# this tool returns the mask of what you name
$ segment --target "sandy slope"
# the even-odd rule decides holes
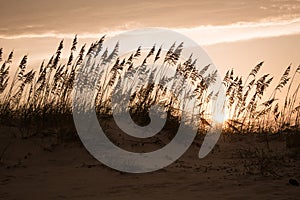
[[[128,174],[115,171],[103,165],[91,157],[78,140],[70,142],[63,142],[52,136],[43,137],[39,136],[28,139],[14,139],[10,135],[19,131],[15,128],[1,126],[0,131],[0,143],[1,151],[9,145],[2,158],[0,166],[0,199],[107,199],[169,199],[282,199],[299,199],[300,193],[300,187],[293,186],[288,183],[290,178],[300,179],[300,164],[299,151],[285,149],[284,137],[272,136],[270,144],[272,152],[267,151],[262,137],[248,136],[223,136],[214,151],[205,158],[201,160],[197,158],[201,137],[197,138],[197,141],[182,158],[168,167],[153,173],[141,174]],[[125,138],[117,136],[120,145],[133,149],[140,148],[139,144],[134,145]],[[118,130],[108,126],[108,132],[116,133]],[[157,143],[148,143],[156,148],[163,144]]]

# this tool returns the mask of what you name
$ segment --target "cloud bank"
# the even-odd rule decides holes
[[[283,36],[300,34],[300,18],[294,18],[296,19],[282,20],[264,20],[257,22],[241,22],[225,25],[214,25],[200,26],[189,28],[174,28],[173,30],[183,34],[189,37],[201,45],[212,45],[222,43],[232,42],[255,39],[262,38],[276,37]],[[53,31],[40,34],[23,34],[11,36],[4,35],[0,35],[0,39],[4,39],[8,40],[13,39],[19,39],[42,38],[60,38],[69,39],[74,38],[74,34],[64,34]],[[84,39],[97,39],[101,36],[105,34],[108,36],[113,36],[119,33],[124,32],[124,28],[120,30],[112,31],[108,31],[100,33],[84,33],[78,34],[79,38]],[[125,26],[128,31],[131,28]]]

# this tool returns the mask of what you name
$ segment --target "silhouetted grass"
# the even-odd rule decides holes
[[[198,115],[190,115],[188,119],[193,123],[198,124],[200,132],[210,129],[211,123],[206,107],[218,96],[219,91],[209,91],[208,86],[216,82],[217,72],[210,70],[210,66],[197,66],[197,60],[191,56],[186,60],[180,59],[184,44],[174,43],[166,53],[162,52],[162,47],[158,48],[154,45],[148,52],[144,52],[140,47],[126,58],[122,58],[118,55],[119,43],[111,51],[102,49],[104,37],[94,43],[88,48],[84,45],[77,52],[77,35],[73,41],[67,62],[61,61],[61,54],[65,44],[61,41],[54,55],[46,62],[44,61],[36,71],[27,69],[27,54],[23,57],[18,67],[12,72],[13,51],[6,59],[1,58],[4,50],[0,49],[0,101],[0,123],[14,123],[19,126],[45,126],[49,120],[62,125],[64,120],[72,115],[72,100],[76,76],[80,76],[85,82],[76,84],[83,89],[91,84],[96,85],[97,93],[95,101],[95,109],[98,115],[103,117],[112,115],[111,95],[113,90],[125,93],[124,87],[129,89],[134,85],[139,90],[132,92],[128,109],[133,117],[141,126],[149,122],[148,112],[152,105],[159,104],[163,106],[168,114],[168,118],[176,122],[180,122],[181,112],[189,100],[194,99],[193,111]],[[261,101],[274,78],[268,74],[258,77],[263,61],[253,68],[246,79],[235,75],[232,69],[227,72],[223,80],[222,86],[226,92],[226,103],[223,107],[229,115],[224,123],[225,132],[240,133],[276,133],[288,130],[299,130],[300,124],[300,106],[298,98],[299,84],[296,80],[300,72],[300,65],[291,75],[292,65],[288,66],[270,97],[265,102]],[[288,86],[286,95],[279,93],[282,88]],[[296,84],[296,91],[291,90],[293,84]],[[87,109],[83,101],[82,109]],[[283,105],[280,105],[280,100],[283,100]],[[82,65],[89,66],[82,69]],[[161,68],[156,67],[158,62]],[[173,79],[169,74],[175,75]],[[96,58],[98,63],[93,63]],[[174,92],[169,92],[170,87]]]

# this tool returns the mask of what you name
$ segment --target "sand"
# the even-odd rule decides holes
[[[13,199],[44,199],[103,199],[107,200],[114,199],[131,200],[138,199],[157,199],[161,200],[184,199],[300,199],[300,187],[289,184],[289,179],[293,178],[300,181],[300,162],[299,149],[287,149],[285,143],[285,137],[281,135],[270,136],[270,150],[267,149],[264,137],[255,135],[223,135],[214,149],[208,156],[200,160],[197,156],[202,137],[198,136],[188,151],[177,161],[171,165],[158,171],[144,174],[131,174],[115,171],[95,160],[86,150],[78,139],[62,139],[56,135],[54,130],[49,130],[46,135],[43,131],[38,135],[25,139],[19,138],[20,132],[16,127],[0,126],[0,151],[2,155],[0,167],[0,199],[8,200]],[[141,148],[140,144],[134,144],[120,134],[113,126],[107,125],[106,129],[109,134],[115,134],[114,140],[118,141],[119,145],[131,149]],[[147,149],[158,148],[165,142],[150,143],[151,141],[142,146]]]

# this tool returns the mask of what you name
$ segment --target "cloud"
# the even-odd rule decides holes
[[[228,42],[234,42],[244,40],[248,40],[260,38],[265,38],[282,36],[300,34],[300,18],[297,18],[289,20],[263,20],[259,22],[241,22],[227,25],[215,26],[202,26],[186,29],[184,28],[175,30],[179,32],[188,36],[193,39],[200,44],[205,45],[209,45]]]
[[[174,30],[187,36],[194,40],[201,45],[210,45],[222,43],[232,42],[255,39],[260,38],[265,38],[282,36],[300,34],[300,18],[291,19],[287,20],[272,18],[274,19],[267,19],[256,22],[241,22],[225,25],[214,25],[200,26],[189,28],[174,28]],[[38,34],[23,34],[11,36],[4,35],[0,35],[0,39],[19,39],[42,38],[63,38],[68,39],[74,38],[74,33],[60,33],[56,31],[47,32]],[[110,37],[122,32],[132,29],[132,25],[130,25],[135,23],[131,23],[127,26],[126,24],[118,29],[109,31],[104,31],[100,33],[82,33],[78,34],[80,39],[97,39],[101,36],[105,34]],[[142,27],[140,24],[137,26]]]

